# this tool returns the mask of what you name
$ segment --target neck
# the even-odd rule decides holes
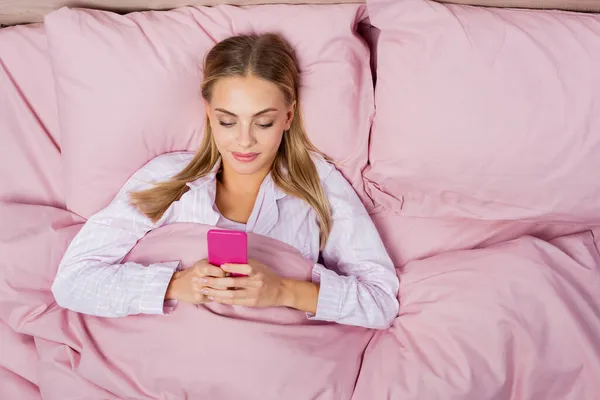
[[[256,173],[249,175],[243,175],[236,172],[224,162],[219,180],[224,189],[228,192],[242,194],[256,194],[258,191],[264,179],[270,171],[270,168],[258,171]]]

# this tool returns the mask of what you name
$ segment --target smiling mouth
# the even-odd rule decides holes
[[[243,153],[233,152],[232,154],[235,159],[241,162],[250,162],[256,159],[260,153]]]

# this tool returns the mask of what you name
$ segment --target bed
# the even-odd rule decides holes
[[[599,1],[462,1],[451,4],[423,0],[202,2],[32,1],[0,1],[0,24],[11,25],[0,30],[0,399],[254,399],[596,400],[600,393],[600,109],[600,9]],[[136,168],[164,152],[195,150],[204,126],[197,88],[202,55],[215,41],[239,32],[279,30],[298,50],[303,76],[302,101],[310,138],[337,162],[369,211],[396,266],[400,282],[400,313],[390,328],[378,331],[324,323],[308,323],[303,316],[286,308],[263,311],[222,306],[180,307],[172,315],[101,319],[58,308],[49,289],[64,251],[87,218],[106,205]],[[205,255],[206,226],[179,224],[158,229],[140,241],[126,258],[143,263],[177,258],[188,264]],[[301,279],[308,277],[308,265],[297,250],[275,240],[252,234],[249,251],[266,260],[289,259],[288,268],[279,272]]]

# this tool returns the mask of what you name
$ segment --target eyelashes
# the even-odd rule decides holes
[[[262,129],[267,129],[273,126],[274,124],[274,122],[270,122],[272,123],[262,124],[257,124],[258,127]],[[228,123],[221,121],[219,121],[219,124],[224,127],[226,128],[230,128],[234,126],[236,124],[234,123]]]

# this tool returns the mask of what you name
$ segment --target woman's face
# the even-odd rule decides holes
[[[295,104],[291,105],[286,104],[283,93],[275,84],[265,80],[251,76],[222,78],[215,82],[210,103],[205,104],[215,141],[225,167],[230,168],[237,173],[247,175],[266,172],[270,169],[278,151],[285,130],[289,129],[294,113]]]

